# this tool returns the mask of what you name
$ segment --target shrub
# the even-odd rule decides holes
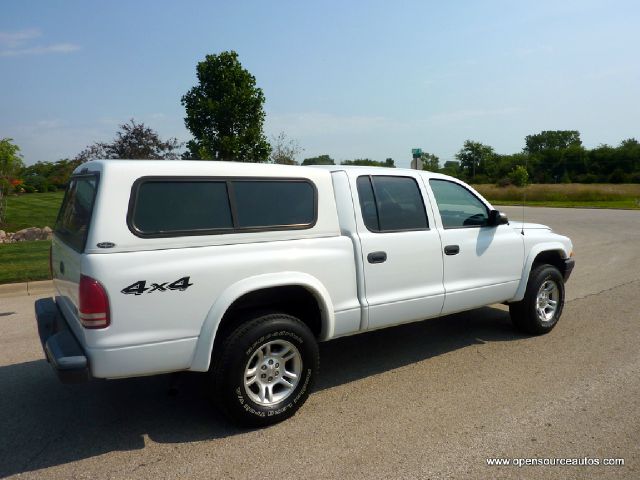
[[[610,183],[618,184],[623,183],[625,183],[626,179],[626,176],[623,170],[618,168],[618,169],[614,170],[610,176],[609,179]]]
[[[489,180],[488,176],[483,174],[477,174],[474,178],[470,179],[473,184],[485,184],[490,183]]]
[[[514,168],[509,174],[509,178],[515,186],[522,187],[526,186],[529,182],[529,176],[527,171],[524,166],[519,165]]]
[[[587,173],[587,174],[578,175],[576,178],[576,182],[579,183],[589,184],[598,183],[600,178],[596,175],[591,173]]]

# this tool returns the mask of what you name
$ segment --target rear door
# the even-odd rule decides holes
[[[52,257],[51,262],[54,285],[59,296],[57,300],[65,315],[69,320],[70,316],[77,318],[78,308],[78,292],[81,270],[81,264],[92,216],[98,184],[98,174],[93,174],[72,176],[63,200],[54,229],[54,234],[52,242]]]
[[[368,328],[373,329],[401,323],[423,319],[439,315],[444,301],[442,250],[438,232],[433,226],[433,212],[428,203],[423,184],[414,176],[376,175],[354,175],[352,179],[358,196],[353,200],[356,207],[356,222],[362,250],[365,284],[365,294],[368,307]]]

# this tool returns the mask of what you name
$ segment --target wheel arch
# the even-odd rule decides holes
[[[240,302],[249,298],[255,298],[261,292],[278,291],[282,293],[281,289],[302,289],[315,300],[318,311],[318,327],[314,332],[318,340],[326,340],[333,336],[335,319],[333,305],[328,291],[318,279],[308,274],[301,272],[281,272],[272,274],[264,274],[244,279],[228,287],[216,300],[211,307],[202,325],[190,369],[194,371],[204,371],[208,370],[214,345],[219,332],[222,332],[221,326],[232,324],[237,317],[226,315],[238,311],[235,307]],[[309,327],[314,330],[313,325]]]
[[[514,302],[521,301],[524,297],[529,279],[533,266],[542,263],[547,263],[556,266],[563,275],[565,266],[564,261],[570,254],[565,245],[560,242],[549,242],[533,246],[528,255],[524,264],[522,274],[518,288],[514,297],[508,302]]]

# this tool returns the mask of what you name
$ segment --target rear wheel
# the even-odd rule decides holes
[[[509,308],[512,321],[515,327],[524,332],[537,335],[547,333],[555,327],[561,315],[564,304],[564,282],[561,274],[556,267],[546,264],[534,266],[530,274],[525,295],[522,301],[510,304]]]
[[[255,318],[241,325],[226,338],[212,364],[211,374],[215,389],[216,399],[225,413],[236,423],[246,426],[265,426],[279,422],[292,416],[307,399],[319,367],[318,345],[312,333],[306,325],[296,318],[285,314],[270,314]]]

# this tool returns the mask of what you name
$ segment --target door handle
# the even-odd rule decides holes
[[[444,253],[447,255],[455,255],[459,253],[460,252],[460,248],[459,245],[448,245],[444,247]]]
[[[385,261],[387,260],[387,256],[386,252],[382,251],[376,251],[378,252],[373,252],[368,254],[367,257],[368,262],[373,264],[386,262]]]

